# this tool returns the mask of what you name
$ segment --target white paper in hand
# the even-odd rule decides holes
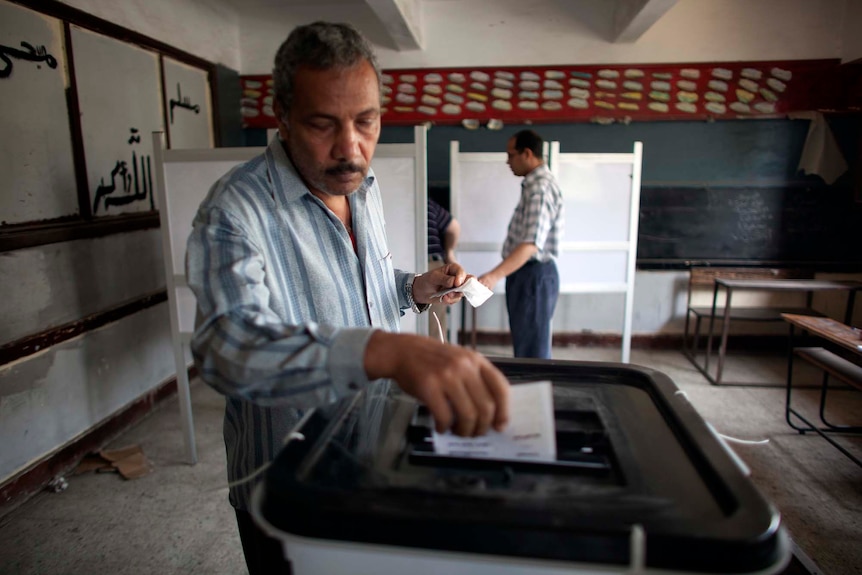
[[[438,292],[432,295],[431,299],[441,298],[449,293],[458,292],[462,292],[464,296],[473,307],[479,307],[494,293],[481,283],[475,277],[470,277],[460,286]]]
[[[449,432],[440,434],[435,431],[433,435],[433,444],[436,454],[465,457],[513,460],[556,461],[556,449],[552,385],[550,381],[541,381],[510,386],[510,416],[509,423],[503,433],[492,430],[483,436],[472,438],[459,437]]]

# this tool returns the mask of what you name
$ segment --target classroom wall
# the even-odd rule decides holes
[[[846,14],[844,20],[843,41],[841,58],[843,62],[850,62],[855,60],[862,59],[862,33],[860,33],[860,23],[862,23],[862,3],[858,0],[848,0],[846,8]]]
[[[361,2],[319,7],[299,5],[287,10],[277,4],[240,11],[241,74],[265,74],[271,71],[274,52],[292,27],[324,17],[339,21],[350,21],[360,27],[376,45],[381,65],[386,68],[476,66],[506,66],[585,63],[592,64],[839,58],[843,55],[842,34],[845,30],[845,0],[681,0],[635,43],[609,43],[614,3],[594,0],[457,0],[420,1],[421,17],[426,45],[424,50],[398,52],[372,12]],[[856,39],[858,27],[846,29],[846,34]]]
[[[155,39],[209,61],[237,70],[240,65],[240,47],[239,18],[236,8],[228,0],[148,0],[142,1],[60,0],[65,4]]]
[[[0,484],[71,442],[173,377],[175,372],[167,303],[158,303],[57,344],[0,366]],[[72,241],[65,241],[0,253],[0,347],[99,315],[165,291],[160,229],[147,229]],[[107,2],[95,0],[69,0],[66,4],[202,58],[222,64],[225,75],[239,67],[239,20],[232,5],[222,0],[149,0],[145,2]],[[234,113],[237,125],[239,112],[237,106]],[[73,181],[69,186],[75,202]]]

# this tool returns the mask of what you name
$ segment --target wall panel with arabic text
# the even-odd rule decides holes
[[[60,21],[16,5],[0,2],[0,134],[4,134],[0,141],[0,224],[12,224],[75,215],[78,209],[72,147],[65,93],[65,57],[63,46],[62,25]]]

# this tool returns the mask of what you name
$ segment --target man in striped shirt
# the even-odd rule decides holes
[[[187,274],[199,308],[191,347],[201,378],[227,397],[224,425],[231,503],[235,508],[249,571],[253,574],[285,569],[281,547],[256,527],[248,514],[253,483],[248,477],[272,460],[305,409],[328,404],[365,390],[367,396],[385,395],[387,378],[428,406],[440,431],[451,428],[456,434],[474,436],[505,425],[508,415],[508,381],[485,357],[463,348],[443,344],[426,337],[397,333],[401,313],[429,304],[433,293],[464,283],[467,274],[455,263],[420,276],[394,269],[386,238],[380,194],[373,171],[369,168],[380,132],[380,72],[368,42],[350,25],[317,22],[294,30],[277,53],[274,66],[275,112],[279,133],[264,154],[232,170],[215,184],[197,212],[187,249]],[[461,297],[452,293],[443,300],[451,304]]]
[[[563,232],[563,203],[561,191],[556,179],[543,162],[543,139],[532,130],[522,130],[511,137],[507,144],[507,163],[514,174],[523,178],[520,200],[510,221],[502,253],[503,261],[493,269],[480,277],[479,281],[491,290],[501,279],[506,278],[506,302],[515,357],[551,359],[551,321],[559,293],[559,276],[555,261],[559,254],[559,242]]]
[[[445,208],[433,200],[429,198],[427,202],[427,212],[428,270],[430,271],[451,263],[456,263],[455,252],[460,233],[460,224]],[[448,341],[447,305],[434,301],[429,310],[429,335]]]

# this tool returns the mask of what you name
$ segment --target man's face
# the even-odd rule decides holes
[[[515,138],[510,138],[507,144],[507,163],[515,176],[525,176],[529,171],[527,164],[527,149],[520,153],[515,147]]]
[[[371,65],[363,60],[352,67],[321,70],[299,67],[295,76],[293,103],[285,116],[277,113],[280,134],[286,143],[292,161],[306,183],[315,195],[342,196],[351,194],[358,189],[367,174],[380,133],[380,98],[377,77]]]

